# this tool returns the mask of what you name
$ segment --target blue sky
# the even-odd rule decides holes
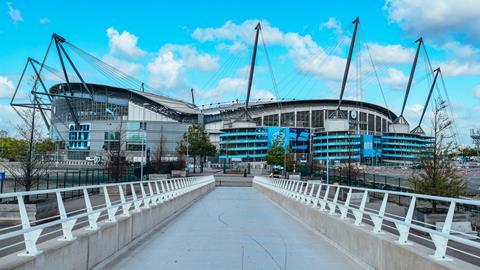
[[[64,1],[18,1],[0,2],[0,125],[0,129],[12,130],[15,116],[8,103],[27,57],[42,58],[53,32],[60,34],[73,44],[151,86],[153,91],[173,97],[188,100],[190,88],[194,87],[198,103],[207,104],[245,98],[247,68],[249,64],[255,24],[260,21],[263,27],[262,34],[267,51],[260,43],[252,96],[254,100],[269,98],[336,98],[339,92],[343,70],[353,26],[351,22],[356,16],[360,16],[361,24],[346,92],[346,98],[363,100],[385,106],[399,113],[418,36],[424,36],[428,53],[434,66],[442,68],[456,125],[461,134],[461,143],[469,145],[468,130],[475,122],[480,129],[480,38],[480,4],[467,0],[412,1],[408,0],[379,1],[307,1],[294,3],[258,1],[211,1],[209,5],[198,1],[176,1],[147,3],[111,1],[81,1],[68,3]],[[425,101],[431,77],[425,65],[425,56],[422,51],[405,114],[412,126],[416,125]],[[73,51],[69,51],[87,81],[105,83],[120,86],[118,82],[101,75]],[[58,60],[54,54],[50,54],[46,64],[60,70]],[[273,86],[267,60],[268,53],[277,87]],[[54,76],[44,75],[49,85],[56,83]],[[28,90],[28,82],[20,87],[23,91]],[[428,118],[423,125],[428,128]],[[129,87],[140,87],[131,83]]]

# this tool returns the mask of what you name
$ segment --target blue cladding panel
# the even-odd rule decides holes
[[[374,156],[373,141],[373,135],[364,134],[366,135],[362,135],[362,149],[363,157],[372,157]]]

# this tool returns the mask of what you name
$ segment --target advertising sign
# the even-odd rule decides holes
[[[372,135],[364,134],[366,135],[362,135],[362,146],[363,156],[366,157],[373,157],[373,135]]]

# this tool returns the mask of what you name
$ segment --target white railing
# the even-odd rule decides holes
[[[452,225],[457,207],[461,205],[472,207],[480,207],[480,201],[474,200],[452,198],[383,190],[319,183],[310,183],[303,181],[262,177],[254,177],[254,182],[287,197],[300,201],[307,205],[337,216],[342,220],[352,219],[354,225],[361,226],[364,220],[369,220],[372,224],[372,233],[377,234],[384,233],[382,229],[388,227],[392,231],[398,233],[398,243],[402,245],[410,245],[409,237],[416,237],[433,243],[435,247],[433,257],[438,260],[449,260],[445,253],[449,249],[479,259],[480,239],[475,231],[473,235],[453,230]],[[435,202],[439,205],[448,205],[448,211],[442,223],[434,225],[428,224],[423,221],[414,219],[415,206],[420,202]],[[404,216],[386,212],[387,204],[390,200],[399,198],[409,206]],[[379,209],[373,209],[366,206],[370,196],[376,196],[382,198]],[[448,244],[450,240],[461,244],[453,247]],[[353,194],[359,199],[356,203],[351,203]],[[396,226],[387,225],[385,221],[392,223]],[[410,232],[412,228],[416,233]]]
[[[21,224],[0,229],[0,252],[5,253],[9,249],[24,244],[25,250],[17,255],[24,256],[34,256],[42,252],[37,249],[37,240],[41,237],[61,233],[60,241],[71,241],[75,239],[72,231],[74,227],[88,222],[85,230],[97,230],[99,218],[105,218],[107,222],[117,222],[117,216],[129,216],[131,212],[139,212],[172,199],[186,193],[214,182],[213,176],[203,176],[201,177],[166,179],[138,182],[131,182],[85,186],[24,192],[8,193],[0,194],[0,199],[9,199],[15,202],[18,206]],[[28,196],[40,195],[49,193],[55,194],[59,214],[40,220],[29,220],[28,214],[24,198]],[[62,193],[75,191],[84,193],[79,204],[86,207],[67,212],[66,211]],[[104,195],[100,195],[100,203],[92,206],[91,193],[95,190],[100,190]]]

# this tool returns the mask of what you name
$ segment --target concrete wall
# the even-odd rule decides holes
[[[479,268],[457,259],[450,261],[437,261],[430,257],[434,251],[418,244],[408,245],[399,245],[396,241],[398,236],[388,233],[380,235],[371,233],[371,226],[366,225],[358,227],[353,224],[353,220],[340,220],[338,216],[331,216],[326,212],[322,212],[293,199],[284,196],[254,182],[253,187],[263,193],[292,216],[319,233],[327,240],[339,249],[343,251],[355,260],[368,268],[379,269],[406,269],[411,270],[416,269],[421,270],[440,269],[477,269]]]
[[[166,202],[141,211],[137,213],[132,212],[129,217],[117,216],[118,219],[116,223],[99,222],[99,229],[95,231],[88,231],[82,228],[73,232],[76,237],[75,241],[66,241],[50,240],[38,245],[38,249],[44,252],[36,257],[21,257],[14,254],[0,258],[0,269],[60,269],[64,270],[71,269],[90,269],[98,267],[106,263],[115,258],[115,256],[126,250],[131,246],[149,235],[156,229],[164,225],[175,216],[188,207],[201,197],[215,188],[215,184],[212,183],[208,185],[185,194]]]

